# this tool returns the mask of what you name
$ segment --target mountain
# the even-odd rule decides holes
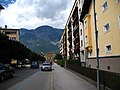
[[[22,28],[20,30],[20,40],[22,43],[33,51],[38,52],[36,53],[45,52],[43,53],[52,52],[59,52],[59,46],[58,48],[60,38],[62,34],[63,30],[64,29],[57,29],[50,26],[41,26],[39,27],[38,27],[35,29],[30,30]]]

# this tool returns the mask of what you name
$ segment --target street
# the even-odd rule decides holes
[[[22,67],[24,68],[19,68],[15,69],[15,74],[13,78],[10,78],[2,82],[0,82],[0,90],[5,90],[17,83],[22,81],[26,78],[35,73],[39,71],[39,69],[31,69],[28,67]]]
[[[7,88],[5,88],[7,84],[6,85],[7,81],[9,83],[14,82],[14,80],[16,77],[9,80],[4,81],[6,82],[0,83],[0,90],[6,90],[4,89],[11,90],[96,90],[96,87],[83,79],[78,76],[70,71],[67,70],[63,68],[56,64],[53,65],[53,70],[51,71],[42,71],[39,69],[26,69],[27,72],[29,72],[29,71],[33,73],[35,73],[28,76],[22,80],[18,82],[17,82],[11,86]]]

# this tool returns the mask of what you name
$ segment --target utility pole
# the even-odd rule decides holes
[[[99,73],[99,54],[98,41],[98,34],[96,20],[96,13],[95,4],[95,0],[93,0],[94,13],[94,18],[95,30],[96,43],[96,54],[97,66],[97,89],[100,90],[100,86]]]

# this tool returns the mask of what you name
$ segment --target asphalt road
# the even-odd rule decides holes
[[[22,81],[26,78],[39,71],[41,70],[39,69],[30,69],[29,66],[28,67],[24,67],[15,69],[15,74],[13,78],[10,78],[2,82],[0,82],[0,90],[5,90],[14,85],[17,83],[21,82]]]
[[[0,84],[0,89],[0,90],[7,90],[5,89],[10,90],[97,90],[95,86],[91,84],[77,75],[68,70],[65,69],[56,64],[53,65],[54,70],[50,71],[40,71],[40,69],[29,69],[27,68],[26,70],[20,71],[22,76],[26,76],[26,79],[25,77],[20,80],[18,79],[15,84],[14,80],[18,78],[19,78],[21,77],[17,76],[16,77],[6,81],[3,83]],[[14,84],[12,85],[7,85],[10,87],[5,88],[7,83],[11,83],[14,82]],[[31,74],[27,75],[26,74],[30,73]],[[3,86],[1,86],[1,84],[3,84]],[[2,87],[3,87],[2,89],[1,88]]]
[[[52,80],[51,79],[52,71],[39,71],[35,73],[22,81],[14,85],[8,89],[6,90],[51,90],[51,82]]]

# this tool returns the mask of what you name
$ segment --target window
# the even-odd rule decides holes
[[[81,15],[81,9],[80,7],[79,12]]]
[[[108,32],[110,29],[110,24],[108,23],[104,25],[104,32]]]
[[[84,23],[84,29],[87,28],[87,20],[85,20]]]
[[[116,3],[119,3],[120,1],[120,0],[116,0]]]
[[[88,57],[91,57],[92,56],[92,52],[88,52]]]
[[[118,18],[119,30],[120,28],[120,16],[119,14]]]
[[[87,45],[88,41],[88,36],[86,34],[85,38],[85,42]]]
[[[106,45],[106,53],[112,53],[112,46],[110,45]]]
[[[82,35],[82,28],[80,31],[80,35]]]
[[[83,41],[81,39],[81,48],[83,45]]]
[[[108,5],[107,0],[102,6],[103,13],[108,7]]]
[[[107,69],[110,70],[110,66],[107,66]]]

